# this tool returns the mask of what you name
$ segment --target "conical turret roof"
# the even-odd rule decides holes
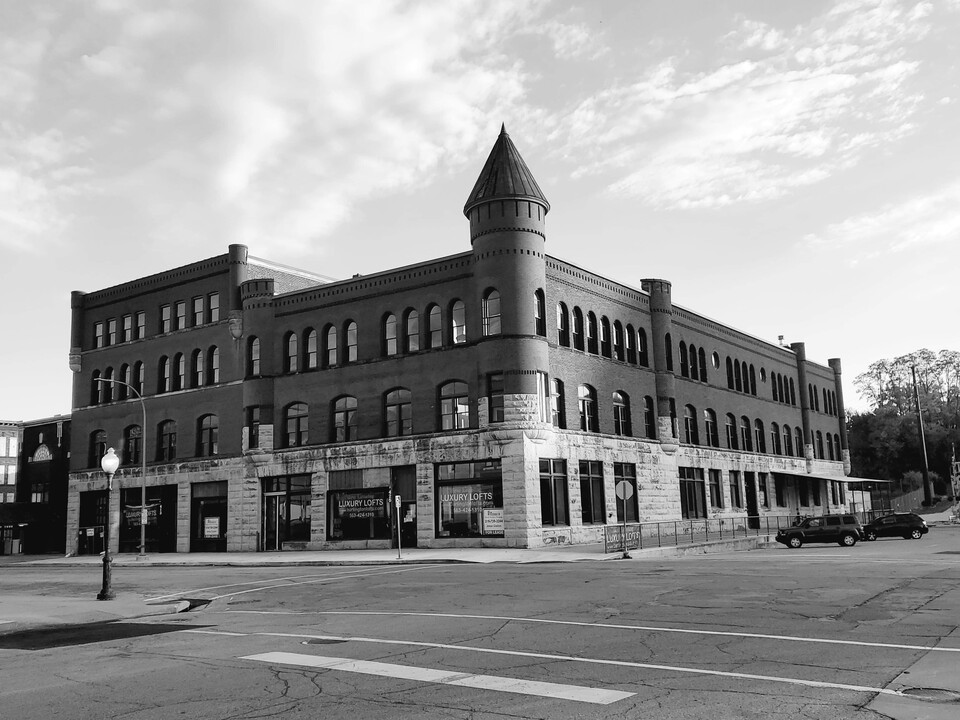
[[[514,199],[533,200],[543,205],[548,212],[550,206],[529,169],[502,125],[501,132],[489,155],[464,207],[464,214],[467,215],[472,208],[482,203],[497,199]]]

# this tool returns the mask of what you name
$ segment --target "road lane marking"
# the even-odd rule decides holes
[[[266,580],[259,580],[242,583],[236,583],[193,589],[147,599],[143,602],[150,603],[168,599],[181,598],[218,589],[260,584],[258,586],[233,593],[221,594],[208,599],[212,601],[247,593],[265,590],[303,585],[331,582],[339,580],[361,578],[426,569],[432,566],[424,565],[406,566],[400,569],[384,570],[372,570],[368,568],[318,578],[314,575],[302,575]],[[299,582],[292,582],[303,578],[312,578]],[[273,583],[266,586],[262,583]]]
[[[498,676],[448,671],[387,663],[283,652],[270,652],[238,658],[276,664],[312,667],[355,673],[423,682],[450,685],[544,697],[603,705],[607,705],[635,695],[631,692],[600,689],[573,685],[527,680]]]
[[[898,649],[960,653],[960,648],[943,647],[821,638],[726,631],[698,630],[682,628],[574,621],[489,615],[413,612],[363,611],[307,611],[301,612],[273,611],[226,610],[230,613],[276,615],[348,615],[402,617],[432,617],[456,619],[471,619],[504,621],[522,623],[549,624],[580,627],[701,635],[840,645],[889,649]]]
[[[648,670],[657,670],[688,674],[722,677],[740,680],[752,680],[777,683],[784,683],[798,686],[902,696],[901,692],[884,688],[775,676],[753,674],[627,661],[521,651],[503,650],[473,646],[406,640],[397,640],[348,636],[338,636],[286,633],[253,633],[259,636],[284,637],[290,638],[407,646],[460,651],[470,651],[479,653],[589,664]]]

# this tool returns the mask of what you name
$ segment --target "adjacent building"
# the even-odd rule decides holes
[[[72,294],[73,437],[67,514],[67,551],[85,552],[79,541],[109,524],[114,550],[136,552],[143,518],[148,552],[237,551],[389,546],[399,533],[403,546],[536,546],[599,541],[610,524],[723,517],[732,521],[849,509],[844,477],[849,467],[839,360],[811,362],[802,343],[770,344],[674,303],[672,282],[649,277],[636,288],[547,253],[546,222],[550,204],[505,130],[501,132],[463,209],[469,228],[462,253],[339,281],[258,259],[243,245],[231,245],[225,254],[94,292]],[[108,447],[115,447],[122,461],[111,495],[98,463]]]

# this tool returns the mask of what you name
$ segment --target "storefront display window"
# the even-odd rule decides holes
[[[499,459],[475,463],[449,463],[436,465],[436,492],[437,538],[504,537],[504,517],[501,466]]]
[[[328,540],[350,540],[389,539],[391,535],[389,512],[389,489],[384,487],[368,490],[339,490],[329,492],[327,501],[328,515]]]

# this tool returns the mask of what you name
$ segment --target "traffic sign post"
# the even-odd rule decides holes
[[[401,519],[400,515],[401,503],[401,496],[397,493],[394,497],[396,512],[396,518],[398,550],[398,560],[402,559],[401,554]]]
[[[623,503],[622,520],[622,531],[623,553],[622,558],[627,560],[631,558],[627,548],[626,519],[626,501],[632,497],[634,491],[631,483],[625,480],[622,480],[616,483],[615,494]]]

